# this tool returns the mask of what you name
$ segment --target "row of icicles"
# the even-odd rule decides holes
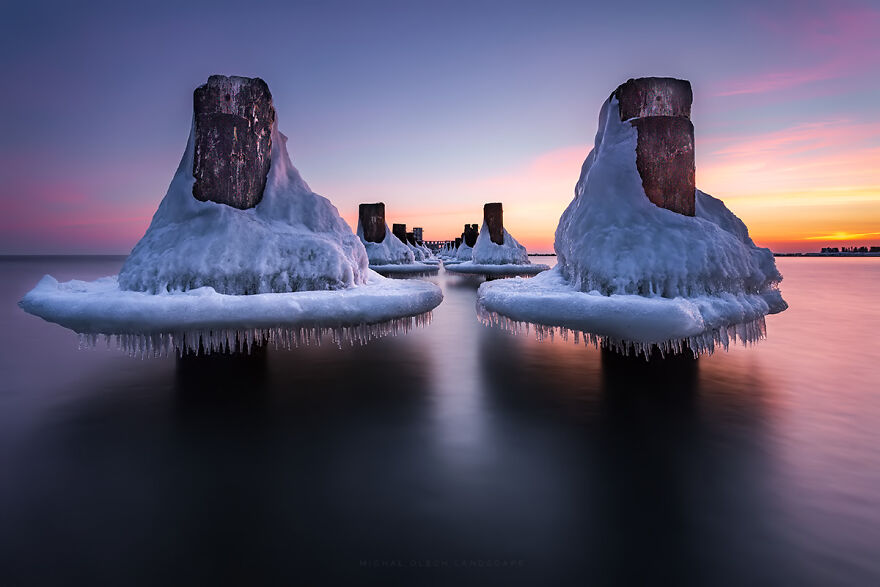
[[[264,329],[206,329],[183,331],[171,333],[103,334],[79,333],[79,349],[94,348],[102,341],[109,348],[113,346],[133,357],[155,358],[175,355],[181,357],[188,354],[237,353],[250,353],[257,347],[270,346],[275,349],[289,350],[300,346],[311,345],[320,346],[325,337],[341,349],[345,345],[363,345],[371,340],[390,335],[394,336],[406,334],[414,328],[427,326],[431,322],[432,312],[426,312],[418,315],[394,319],[381,323],[336,327],[301,327],[293,328],[279,327]]]
[[[591,345],[596,348],[609,349],[626,356],[643,355],[647,361],[655,351],[663,358],[669,355],[690,352],[695,358],[705,354],[710,356],[718,346],[727,349],[738,340],[745,346],[753,344],[766,337],[766,325],[764,317],[752,321],[726,326],[722,326],[688,338],[646,343],[623,340],[570,329],[564,327],[535,324],[515,320],[478,306],[478,318],[485,326],[497,326],[515,335],[526,334],[533,330],[538,341],[553,340],[557,337],[567,342],[571,338],[576,345],[583,339],[584,345]]]
[[[164,333],[130,334],[79,334],[79,349],[94,348],[102,341],[109,347],[115,346],[130,356],[142,358],[237,352],[250,354],[256,347],[269,346],[275,349],[289,350],[297,347],[311,345],[320,346],[326,338],[338,347],[360,345],[381,337],[408,334],[413,328],[426,326],[432,321],[432,312],[396,319],[380,323],[338,327],[313,327],[254,329],[206,329]],[[478,319],[485,325],[499,327],[516,335],[533,331],[538,341],[553,340],[557,337],[564,341],[583,342],[596,348],[610,349],[624,355],[643,355],[647,360],[655,351],[662,358],[668,355],[690,352],[696,357],[705,354],[712,354],[719,345],[726,350],[738,340],[744,345],[753,344],[767,336],[764,317],[753,321],[717,328],[692,337],[651,343],[627,341],[556,326],[550,326],[518,321],[478,307]]]

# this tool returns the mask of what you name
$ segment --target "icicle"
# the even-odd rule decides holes
[[[109,349],[113,340],[117,349],[131,357],[156,358],[174,355],[182,357],[186,354],[204,354],[237,352],[250,354],[258,347],[270,344],[276,349],[291,349],[305,345],[320,345],[325,336],[340,349],[346,346],[365,345],[371,340],[390,335],[407,334],[415,328],[428,326],[432,320],[432,311],[417,315],[393,319],[385,322],[332,327],[286,327],[239,329],[226,328],[214,330],[204,329],[188,331],[134,334],[130,333],[112,334],[78,333],[78,348],[82,350],[96,347],[101,336]]]
[[[541,324],[515,321],[505,316],[487,310],[478,303],[477,310],[478,320],[484,325],[492,327],[497,326],[515,335],[524,330],[526,334],[533,328],[537,341],[542,342],[548,339],[552,342],[558,331],[560,338],[567,343],[570,334],[575,346],[583,339],[584,347],[605,348],[627,356],[632,354],[650,359],[652,353],[657,352],[661,358],[690,351],[696,357],[713,354],[717,345],[727,350],[730,344],[738,339],[745,345],[751,345],[766,337],[766,324],[764,316],[749,322],[717,327],[695,336],[684,339],[671,339],[655,342],[644,342],[621,340],[586,332],[573,331],[564,327],[549,326]]]

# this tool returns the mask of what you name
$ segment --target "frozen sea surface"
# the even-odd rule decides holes
[[[23,313],[15,304],[46,272],[61,280],[90,279],[119,272],[122,258],[8,258],[0,260],[0,326],[13,336],[0,358],[0,584],[261,584],[489,584],[868,585],[880,583],[880,362],[878,358],[880,259],[778,259],[788,311],[767,317],[768,338],[749,348],[652,366],[560,340],[540,342],[479,324],[475,311],[477,280],[442,274],[432,278],[446,293],[429,327],[341,351],[332,345],[208,360],[137,360],[107,349],[76,351],[76,334]]]

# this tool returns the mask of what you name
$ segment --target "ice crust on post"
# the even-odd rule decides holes
[[[287,137],[277,131],[277,119],[272,129],[271,165],[261,202],[253,208],[243,210],[211,201],[199,201],[192,196],[193,134],[192,130],[180,166],[145,235],[136,245],[120,271],[118,284],[122,289],[155,293],[211,287],[219,293],[234,295],[340,289],[364,283],[368,272],[366,251],[337,210],[327,199],[313,192],[290,161],[286,146]]]
[[[401,242],[399,238],[393,234],[386,224],[384,237],[381,242],[370,242],[365,239],[364,234],[364,228],[359,220],[357,230],[357,234],[365,248],[370,265],[390,265],[411,264],[415,262],[414,254],[408,245]]]
[[[515,331],[534,324],[539,335],[567,334],[627,353],[674,352],[687,348],[696,354],[712,352],[718,344],[726,348],[731,340],[754,342],[765,335],[764,316],[787,308],[777,287],[781,279],[770,250],[755,246],[745,226],[721,201],[697,190],[695,194],[695,217],[686,216],[655,206],[646,196],[636,164],[637,128],[620,118],[618,99],[613,95],[602,106],[594,147],[584,162],[572,202],[563,213],[556,232],[555,245],[558,261],[555,268],[529,280],[513,279],[482,284],[479,293],[479,312],[484,322],[504,324]]]
[[[430,252],[422,248],[403,241],[385,224],[384,239],[380,242],[370,242],[365,238],[363,221],[359,218],[357,230],[357,235],[366,249],[370,268],[385,276],[419,276],[432,274],[438,272],[438,266],[433,263],[426,263],[430,256]],[[395,227],[404,226],[396,223]]]
[[[526,248],[515,240],[506,229],[501,228],[503,236],[503,244],[499,245],[492,241],[489,229],[485,220],[474,247],[469,251],[470,259],[449,266],[448,271],[452,273],[483,275],[487,277],[505,277],[519,275],[533,275],[549,269],[548,265],[538,264],[532,264],[529,259]]]
[[[503,244],[497,244],[493,242],[486,222],[484,222],[472,251],[472,261],[476,264],[491,264],[495,265],[508,264],[526,265],[530,263],[526,248],[513,238],[507,230],[502,227]]]
[[[367,251],[328,199],[313,193],[291,163],[273,111],[271,131],[271,162],[260,201],[246,210],[213,200],[211,193],[194,194],[195,125],[193,121],[183,158],[143,238],[137,243],[118,275],[89,282],[75,280],[61,284],[48,275],[18,303],[25,311],[79,332],[88,344],[100,336],[113,337],[128,353],[145,355],[240,350],[267,343],[283,346],[319,342],[326,333],[338,342],[363,342],[373,337],[403,332],[412,326],[427,323],[431,310],[443,300],[438,286],[424,281],[400,282],[383,278],[368,268]]]

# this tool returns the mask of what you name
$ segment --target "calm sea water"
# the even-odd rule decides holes
[[[319,584],[337,581],[376,583],[561,584],[867,585],[880,583],[880,259],[778,259],[789,311],[768,318],[768,340],[703,359],[647,364],[560,341],[541,343],[478,324],[474,310],[477,281],[442,274],[435,278],[447,296],[429,327],[357,348],[314,347],[213,360],[137,360],[107,349],[77,351],[76,335],[21,312],[15,302],[44,275],[88,279],[118,272],[122,258],[8,258],[0,260],[0,325],[7,338],[0,365],[0,584],[271,583]]]

